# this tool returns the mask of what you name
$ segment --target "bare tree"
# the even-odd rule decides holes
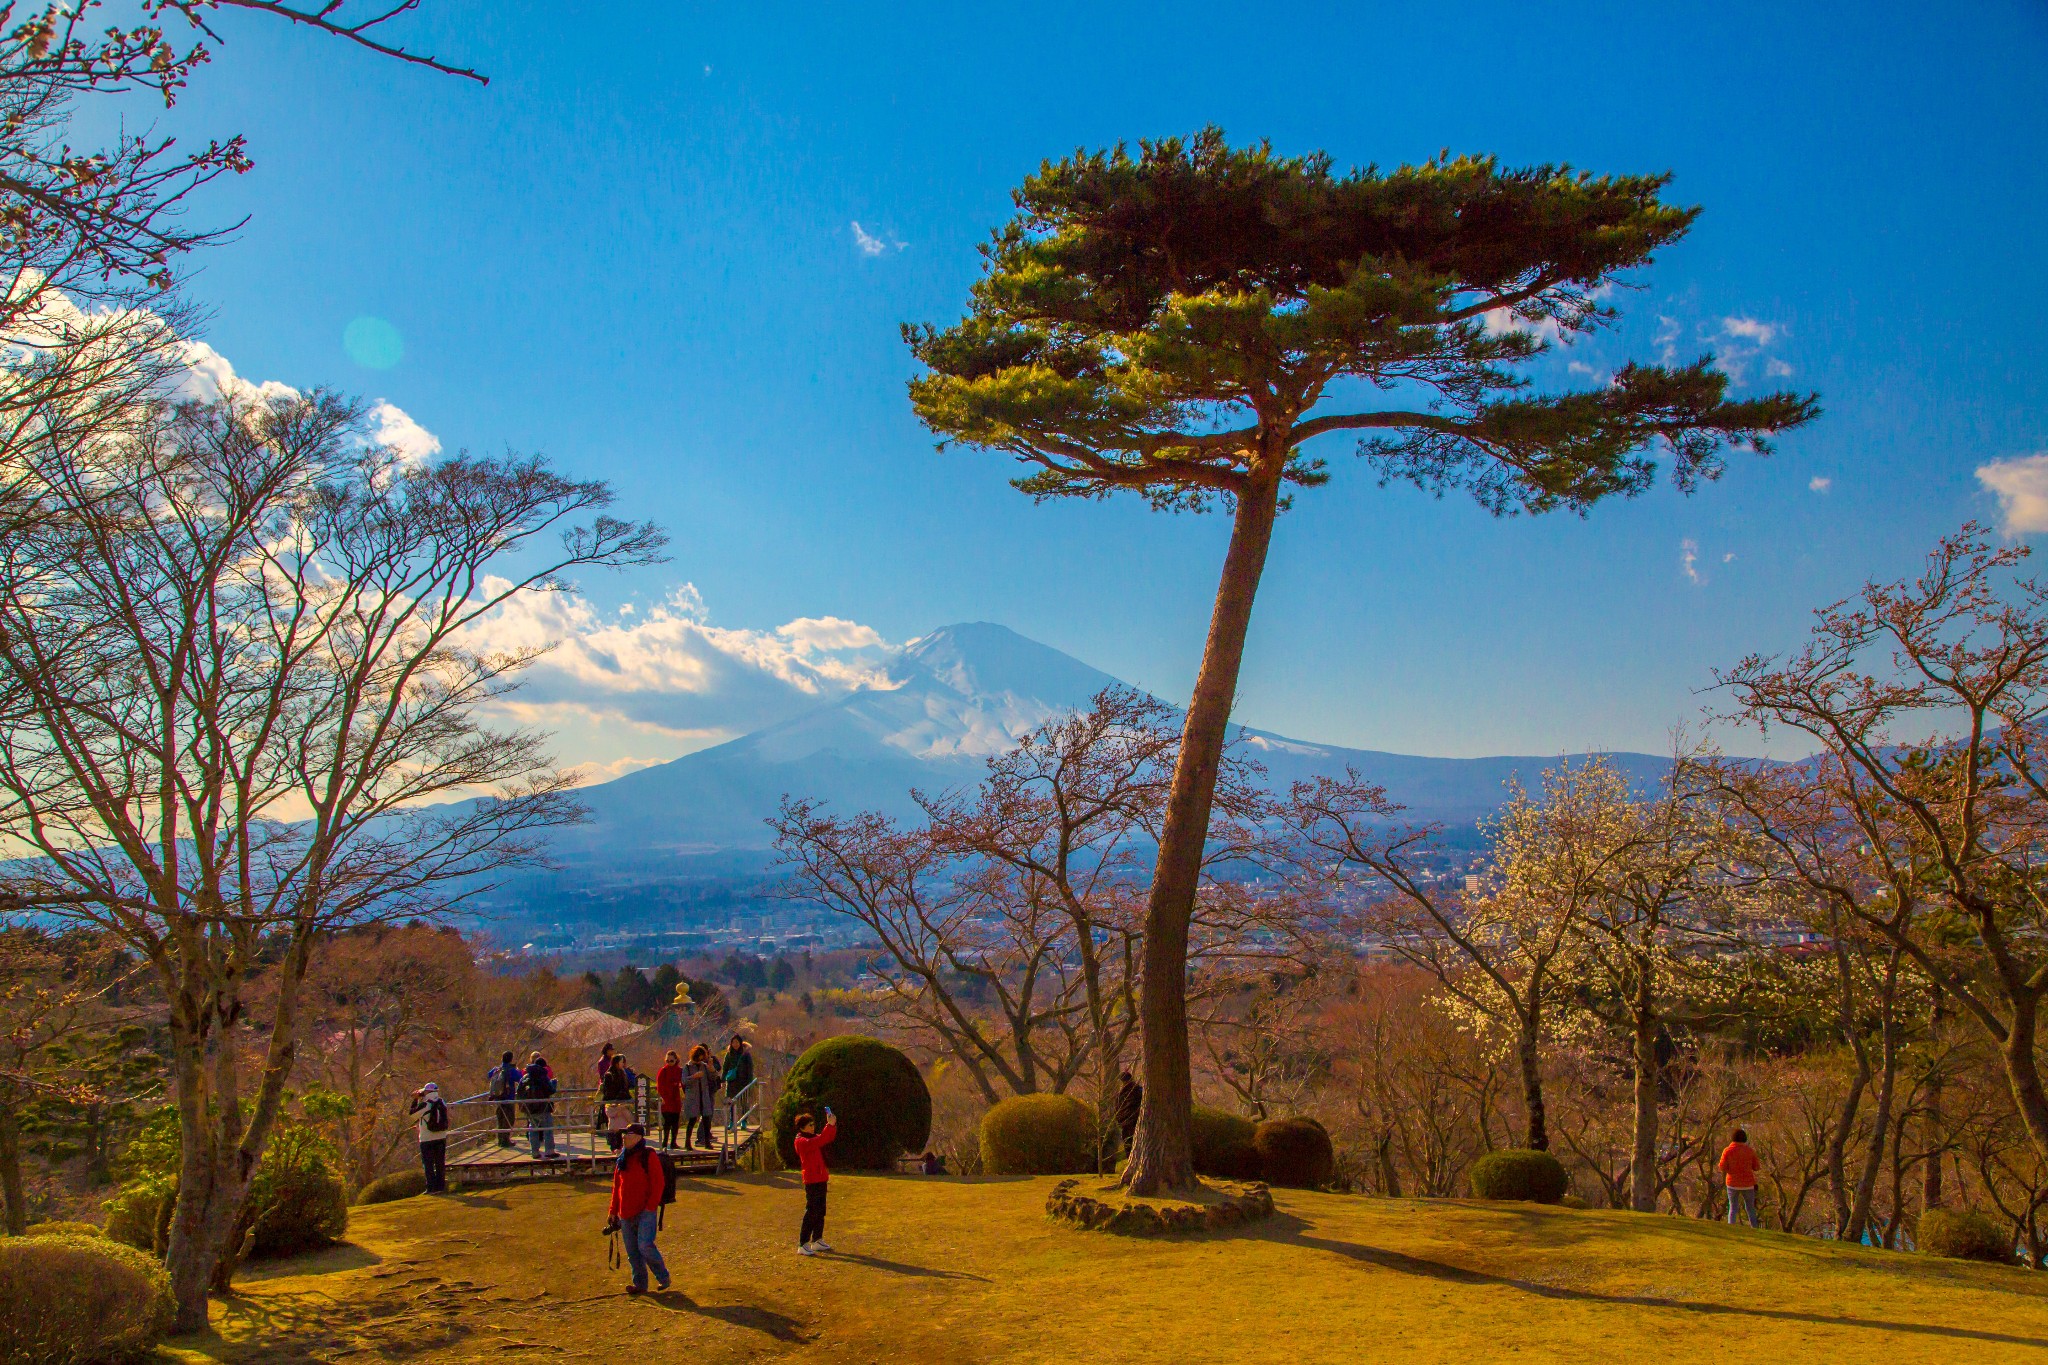
[[[1996,1044],[2015,1100],[2037,1153],[2048,1159],[2048,1098],[2038,1060],[2039,1013],[2048,980],[2048,916],[2043,913],[2043,852],[2048,846],[2048,771],[2042,753],[2044,710],[2048,710],[2048,588],[2015,572],[2028,553],[2022,546],[1994,546],[1974,524],[1940,542],[1919,579],[1865,587],[1856,599],[1820,610],[1811,642],[1787,659],[1750,656],[1719,677],[1745,720],[1800,730],[1821,742],[1823,753],[1803,765],[1773,772],[1724,769],[1712,788],[1853,922],[1908,958]]]
[[[169,1003],[171,1052],[183,1156],[168,1258],[182,1329],[204,1325],[206,1286],[231,1273],[238,1248],[226,1245],[293,1072],[302,978],[318,937],[342,925],[442,911],[501,867],[535,857],[542,833],[578,814],[537,733],[489,729],[477,715],[540,650],[495,651],[477,633],[487,615],[519,594],[560,589],[575,566],[625,566],[655,559],[664,540],[654,528],[596,515],[611,499],[603,484],[565,480],[539,459],[456,457],[419,466],[367,441],[355,406],[318,395],[308,400],[175,406],[159,402],[113,433],[57,431],[23,450],[0,536],[0,829],[40,856],[9,868],[9,899],[104,928],[149,963]],[[260,1074],[245,1078],[233,1039],[260,949],[281,962]]]

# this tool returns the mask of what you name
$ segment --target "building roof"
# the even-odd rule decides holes
[[[548,1037],[551,1046],[598,1047],[607,1042],[617,1045],[641,1036],[647,1031],[646,1027],[594,1008],[585,1007],[534,1020],[533,1025]]]

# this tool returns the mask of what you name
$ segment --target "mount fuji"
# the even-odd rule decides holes
[[[765,849],[771,841],[765,823],[785,794],[822,800],[844,814],[869,808],[900,816],[912,815],[911,788],[934,792],[975,783],[990,755],[1004,751],[1048,718],[1087,706],[1097,692],[1120,683],[1110,675],[998,624],[972,623],[944,627],[906,645],[891,665],[886,686],[863,689],[777,725],[581,791],[590,820],[558,836],[558,855],[575,862],[594,858],[609,863]],[[1383,786],[1417,818],[1467,824],[1500,806],[1511,775],[1531,784],[1559,755],[1453,759],[1410,756],[1322,744],[1246,729],[1241,737],[1276,789],[1319,775],[1341,776],[1348,767]],[[1619,752],[1608,756],[1634,781],[1654,780],[1666,770],[1668,759]]]

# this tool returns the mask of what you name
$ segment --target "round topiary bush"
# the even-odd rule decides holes
[[[0,1359],[11,1365],[69,1365],[133,1359],[151,1352],[171,1326],[174,1310],[167,1273],[149,1255],[106,1238],[73,1234],[0,1239]]]
[[[1302,1116],[1269,1120],[1256,1126],[1253,1142],[1263,1171],[1262,1178],[1270,1185],[1294,1188],[1320,1188],[1331,1183],[1336,1173],[1334,1145],[1326,1129],[1314,1118]]]
[[[79,1236],[98,1237],[103,1235],[99,1225],[77,1221],[49,1221],[29,1225],[23,1235],[32,1238],[67,1237]]]
[[[783,1163],[793,1168],[798,1164],[793,1145],[796,1115],[809,1111],[822,1126],[826,1106],[836,1111],[840,1130],[826,1157],[830,1166],[853,1170],[891,1170],[899,1154],[922,1151],[930,1136],[931,1098],[917,1067],[902,1051],[866,1036],[847,1035],[822,1040],[806,1051],[790,1069],[773,1115],[775,1141]]]
[[[1936,1256],[2010,1264],[2014,1262],[2014,1239],[1993,1219],[1979,1210],[1935,1207],[1924,1211],[1917,1225],[1917,1242],[1920,1250]]]
[[[252,1181],[243,1219],[254,1227],[253,1255],[283,1256],[331,1244],[342,1238],[347,1226],[347,1201],[344,1185],[337,1171],[332,1147],[306,1125],[281,1125],[275,1132]]]
[[[981,1119],[979,1144],[983,1171],[989,1174],[1073,1174],[1095,1169],[1093,1150],[1097,1133],[1093,1110],[1072,1095],[1036,1094],[1008,1097],[997,1104]]]
[[[1569,1188],[1569,1176],[1560,1162],[1548,1152],[1526,1149],[1505,1149],[1482,1156],[1472,1166],[1469,1177],[1473,1197],[1486,1200],[1516,1200],[1552,1204],[1558,1203]]]
[[[1191,1140],[1196,1174],[1231,1180],[1263,1180],[1263,1167],[1255,1144],[1256,1126],[1252,1120],[1221,1110],[1195,1104],[1191,1114]]]
[[[420,1169],[410,1169],[386,1174],[367,1183],[357,1192],[354,1203],[360,1206],[372,1205],[420,1195],[425,1191],[425,1172]]]

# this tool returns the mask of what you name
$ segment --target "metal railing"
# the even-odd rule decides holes
[[[498,1146],[524,1150],[530,1159],[552,1156],[560,1160],[609,1158],[613,1153],[604,1116],[607,1107],[599,1087],[563,1087],[546,1100],[497,1098],[485,1092],[444,1101],[450,1112],[450,1125],[443,1135],[451,1163],[471,1164]],[[762,1086],[758,1078],[724,1099],[723,1140],[715,1154],[720,1172],[734,1166],[747,1130],[758,1126]],[[633,1118],[659,1134],[660,1107],[649,1077],[639,1076],[634,1087]],[[536,1116],[528,1106],[547,1105],[545,1112]]]

